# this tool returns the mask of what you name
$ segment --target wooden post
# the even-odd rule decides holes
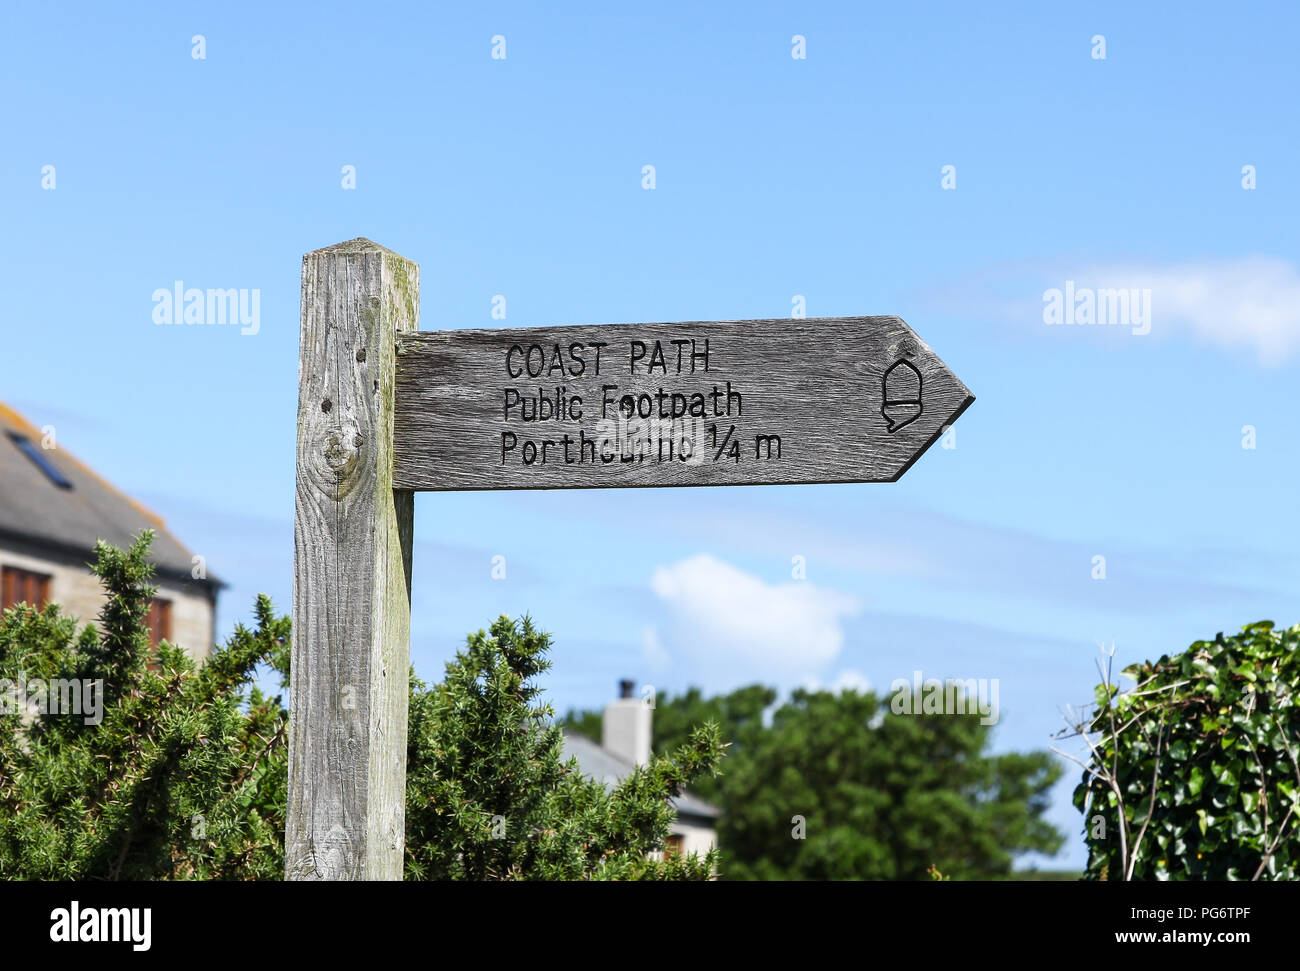
[[[307,254],[303,259],[295,521],[295,552],[285,879],[401,880],[403,866],[413,492],[393,489],[394,382],[397,335],[418,330],[418,265],[365,239],[356,239]]]

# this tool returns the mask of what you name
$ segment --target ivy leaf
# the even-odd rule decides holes
[[[1143,689],[1128,696],[1123,728],[1116,737],[1103,732],[1098,744],[1098,772],[1118,764],[1117,783],[1128,818],[1141,817],[1149,804],[1154,806],[1150,839],[1159,858],[1139,861],[1135,872],[1141,879],[1202,880],[1250,879],[1266,846],[1262,810],[1266,792],[1270,819],[1300,811],[1300,789],[1290,771],[1292,753],[1300,751],[1300,623],[1283,630],[1265,620],[1242,628],[1239,634],[1195,642],[1185,651],[1127,667]],[[1300,880],[1300,831],[1277,846],[1265,877],[1274,880]],[[1091,847],[1088,876],[1094,879],[1123,870],[1118,846]],[[1162,725],[1174,735],[1162,750],[1151,745]],[[1153,772],[1159,768],[1155,793],[1151,791]]]
[[[1114,686],[1110,686],[1109,690],[1105,684],[1099,684],[1095,687],[1094,694],[1094,701],[1099,712],[1106,710],[1114,691]]]

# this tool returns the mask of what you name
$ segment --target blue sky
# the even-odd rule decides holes
[[[1122,665],[1261,618],[1300,621],[1298,533],[1300,310],[1296,10],[1291,4],[971,4],[539,5],[312,4],[309,18],[260,4],[15,7],[1,36],[0,277],[6,296],[0,398],[58,432],[59,442],[155,510],[230,585],[220,609],[225,632],[264,590],[287,612],[290,598],[300,255],[364,235],[422,264],[422,328],[783,317],[802,294],[810,316],[896,314],[906,319],[977,396],[948,450],[936,446],[895,485],[419,495],[417,499],[412,659],[432,679],[466,634],[501,613],[530,612],[557,637],[551,696],[557,707],[603,705],[621,675],[660,687],[888,683],[912,675],[1000,679],[999,748],[1045,747],[1063,706],[1088,700],[1103,639]],[[260,290],[260,331],[154,326],[152,293],[175,282]],[[1066,285],[1150,289],[1150,327],[1045,325],[1044,292]],[[1057,863],[1077,866],[1085,855],[1068,772],[1051,817],[1072,836]],[[774,604],[783,621],[758,638],[745,625],[749,604]],[[491,580],[492,556],[506,556],[507,579]],[[508,297],[504,323],[489,316],[496,294]],[[791,557],[805,557],[807,580],[791,580]],[[1092,580],[1093,556],[1106,556],[1107,579]],[[356,166],[356,189],[341,188],[343,165]],[[806,59],[791,58],[793,35],[806,37]],[[490,57],[496,34],[506,37],[506,59]],[[646,164],[656,166],[656,189],[641,188]]]

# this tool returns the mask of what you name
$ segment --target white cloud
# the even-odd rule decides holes
[[[1300,268],[1286,259],[1264,256],[1170,264],[1097,264],[1082,266],[1059,263],[1051,268],[1043,267],[1038,282],[1048,281],[1041,300],[1011,299],[1000,311],[1020,320],[1032,320],[1035,327],[1041,327],[1047,294],[1071,280],[1076,291],[1111,289],[1150,292],[1150,333],[1152,337],[1184,336],[1219,347],[1253,352],[1261,366],[1277,366],[1286,362],[1300,347]],[[1124,336],[1141,331],[1128,327],[1053,327],[1056,336],[1107,335]],[[1026,280],[1020,278],[1015,289],[1023,295]]]
[[[842,669],[834,681],[828,688],[819,678],[813,677],[804,679],[803,686],[809,691],[828,691],[834,694],[841,694],[847,691],[853,691],[859,694],[867,694],[872,690],[870,681],[861,672],[854,669]]]
[[[1018,327],[1030,326],[1041,336],[1075,339],[1112,337],[1126,343],[1134,332],[1128,327],[1044,327],[1045,293],[1073,281],[1076,289],[1150,289],[1151,338],[1180,336],[1224,348],[1253,352],[1261,366],[1284,365],[1300,348],[1300,267],[1289,259],[1261,254],[1238,257],[1171,263],[1124,261],[1082,264],[1064,258],[997,265],[929,292],[926,296],[935,307],[965,316],[977,312]]]
[[[658,673],[665,671],[671,667],[671,657],[663,646],[657,631],[651,627],[643,631],[642,644],[642,653],[644,659],[651,669]]]
[[[843,619],[854,615],[862,608],[857,598],[819,587],[807,580],[774,585],[706,554],[701,554],[655,570],[650,586],[671,612],[679,652],[688,652],[698,659],[728,660],[759,665],[763,671],[816,669],[837,657],[844,644]]]
[[[839,693],[846,691],[854,691],[860,694],[865,694],[871,692],[871,683],[861,672],[851,669],[845,669],[840,672],[832,686],[832,691]]]
[[[1152,289],[1153,332],[1165,326],[1189,330],[1196,338],[1226,348],[1242,347],[1254,351],[1261,365],[1272,366],[1284,363],[1300,346],[1300,272],[1292,262],[1276,257],[1255,256],[1232,260],[1224,260],[1124,271],[1102,271],[1098,277],[1120,280],[1130,278],[1136,282],[1121,285]]]

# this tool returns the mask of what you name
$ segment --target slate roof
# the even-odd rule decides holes
[[[43,432],[0,401],[0,534],[62,553],[89,557],[98,538],[124,548],[145,527],[155,531],[151,557],[160,574],[191,583],[192,553],[171,534],[160,517],[121,492],[71,455],[60,441],[57,448],[42,449]],[[37,462],[46,461],[71,487],[62,487]],[[205,583],[218,588],[222,584],[210,577]],[[22,438],[32,444],[25,453]],[[29,454],[34,449],[39,459]]]
[[[613,787],[621,779],[633,771],[634,765],[616,755],[586,736],[575,732],[564,731],[563,758],[577,758],[580,771],[609,787]],[[721,809],[683,790],[681,795],[670,800],[680,817],[692,817],[711,826],[723,814]]]

